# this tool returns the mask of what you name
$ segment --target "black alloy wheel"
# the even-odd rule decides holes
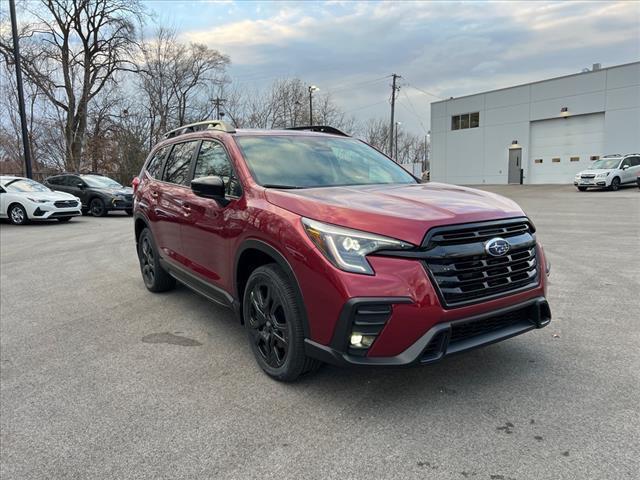
[[[161,266],[153,238],[150,230],[146,227],[141,233],[138,244],[138,254],[143,281],[147,289],[153,292],[163,292],[171,289],[175,287],[175,279]]]
[[[105,216],[107,212],[105,204],[103,200],[99,198],[93,198],[90,203],[89,210],[93,216],[98,217]]]
[[[307,357],[304,351],[303,305],[296,294],[295,286],[292,281],[277,264],[268,264],[257,268],[251,274],[245,287],[243,299],[243,316],[245,325],[248,331],[250,346],[259,365],[268,375],[279,381],[294,381],[302,374],[315,370],[322,364],[318,361]]]
[[[249,319],[249,331],[257,351],[269,366],[276,369],[282,367],[286,359],[289,348],[289,328],[281,296],[272,280],[268,278],[262,278],[260,282],[256,282],[249,294],[250,300]]]

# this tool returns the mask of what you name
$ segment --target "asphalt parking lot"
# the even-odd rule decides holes
[[[249,478],[556,479],[636,479],[640,474],[640,193],[636,187],[614,192],[577,193],[572,186],[484,187],[519,201],[534,221],[552,264],[550,299],[554,319],[547,328],[428,367],[405,369],[342,369],[327,367],[295,384],[280,384],[263,375],[252,358],[243,328],[234,322],[231,313],[182,288],[157,296],[144,290],[134,250],[132,219],[122,216],[76,218],[68,224],[51,223],[16,227],[3,223],[0,227],[1,272],[0,375],[1,478],[5,479],[100,478]]]

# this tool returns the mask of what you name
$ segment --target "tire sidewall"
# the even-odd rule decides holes
[[[245,288],[242,307],[244,321],[250,346],[258,364],[267,374],[279,380],[292,380],[298,377],[302,371],[301,364],[304,358],[303,332],[301,310],[292,285],[286,286],[291,282],[280,268],[274,264],[269,264],[258,268],[251,274]],[[256,283],[267,278],[275,288],[282,299],[287,322],[287,330],[289,347],[285,361],[281,367],[275,368],[268,364],[263,358],[252,338],[250,330],[250,293]]]
[[[106,209],[106,205],[104,201],[100,198],[95,198],[90,201],[89,206],[89,212],[90,212],[92,216],[101,217],[105,216],[107,212]],[[94,213],[93,208],[93,204],[101,205],[101,210],[98,214]]]
[[[616,191],[619,189],[620,185],[620,179],[617,177],[616,177],[612,179],[611,188],[611,190]]]

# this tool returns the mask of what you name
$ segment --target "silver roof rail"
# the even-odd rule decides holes
[[[183,134],[206,130],[215,130],[230,133],[235,133],[235,129],[224,122],[219,120],[206,120],[203,121],[181,126],[175,129],[169,131],[164,134],[164,139],[172,138]]]

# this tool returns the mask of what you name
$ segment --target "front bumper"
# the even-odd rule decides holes
[[[577,181],[578,180],[574,180],[574,186],[579,187],[608,187],[607,181],[603,179],[589,179],[592,180],[587,183],[581,180]]]
[[[76,207],[66,208],[62,208],[47,206],[39,206],[34,210],[30,216],[30,220],[45,220],[78,216],[82,214],[80,210],[80,204]]]
[[[132,210],[134,206],[133,203],[133,199],[128,200],[128,199],[121,200],[113,198],[108,204],[107,207],[110,210]]]
[[[508,307],[453,321],[436,324],[405,350],[396,355],[383,357],[354,355],[349,348],[349,337],[358,307],[364,305],[391,303],[396,304],[411,303],[411,299],[387,298],[370,299],[372,298],[354,299],[345,305],[330,346],[323,345],[309,339],[305,339],[305,351],[307,355],[334,365],[404,366],[434,363],[445,357],[495,343],[521,334],[537,328],[543,328],[551,322],[550,306],[544,297],[538,297]]]

